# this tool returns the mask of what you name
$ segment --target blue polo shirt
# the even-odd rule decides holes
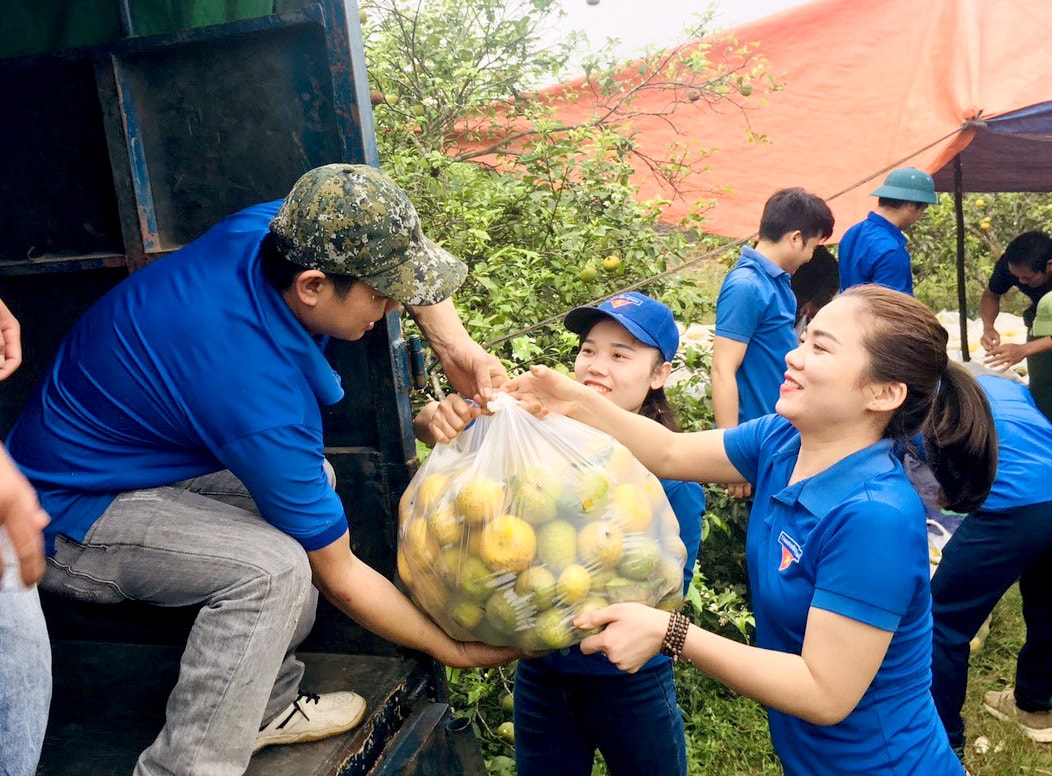
[[[837,255],[839,266],[841,291],[857,285],[873,282],[913,296],[913,282],[910,256],[906,248],[907,238],[899,228],[880,215],[870,211],[866,219],[848,229],[840,242]]]
[[[684,567],[684,593],[690,587],[702,537],[702,521],[706,506],[704,490],[699,483],[660,479],[662,486],[679,524],[680,536],[687,549],[687,557]],[[550,652],[535,659],[553,670],[565,673],[596,675],[612,675],[623,673],[601,653],[586,655],[582,653],[579,646],[575,645],[567,649]],[[669,661],[668,657],[657,655],[642,667],[648,669]]]
[[[984,511],[1004,511],[1052,500],[1052,490],[1048,487],[1052,479],[1052,424],[1037,407],[1026,385],[998,376],[984,375],[976,378],[990,402],[998,439],[998,464],[996,477],[989,496],[980,508]]]
[[[281,203],[273,202],[252,207],[226,218],[198,240],[130,275],[87,311],[68,334],[41,386],[34,392],[8,438],[9,452],[38,490],[42,505],[53,520],[44,531],[48,553],[53,553],[57,533],[80,541],[118,493],[160,486],[229,468],[247,487],[265,519],[311,550],[326,546],[348,530],[343,509],[324,472],[321,409],[343,397],[340,381],[322,354],[322,346],[294,316],[278,292],[265,282],[260,268],[258,247]]]
[[[739,396],[739,423],[772,413],[779,396],[779,390],[786,367],[785,356],[796,344],[795,320],[796,304],[789,274],[751,247],[744,247],[738,262],[724,280],[717,300],[715,334],[747,345],[745,355],[735,377]]]
[[[809,479],[788,485],[800,449],[799,435],[786,419],[774,414],[728,430],[724,438],[728,458],[756,490],[748,528],[746,549],[759,647],[800,655],[810,607],[827,610],[893,633],[891,643],[873,681],[854,710],[837,725],[819,726],[769,708],[771,738],[787,776],[866,774],[924,774],[928,776],[960,776],[964,769],[952,752],[930,696],[932,623],[924,507],[886,440],[855,453]]]

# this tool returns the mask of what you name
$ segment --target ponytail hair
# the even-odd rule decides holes
[[[863,285],[849,289],[842,295],[856,301],[861,306],[860,319],[863,323],[862,343],[869,360],[867,379],[873,382],[897,382],[907,385],[906,398],[890,419],[883,436],[907,443],[922,434],[927,460],[942,490],[942,506],[957,512],[972,512],[987,498],[996,473],[997,451],[996,433],[990,408],[981,387],[966,371],[949,361],[946,351],[948,334],[928,308],[909,295],[876,285]]]
[[[988,496],[997,468],[997,437],[990,406],[978,382],[963,368],[951,362],[947,367],[936,396],[935,403],[922,431],[927,462],[941,487],[944,507],[955,512],[968,513],[977,510]]]
[[[646,396],[640,409],[639,414],[656,421],[672,431],[677,432],[681,430],[676,414],[667,397],[663,387],[650,390]]]

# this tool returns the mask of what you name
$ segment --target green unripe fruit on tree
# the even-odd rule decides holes
[[[512,722],[508,721],[498,726],[496,733],[500,738],[508,743],[514,744],[514,726]]]
[[[595,267],[591,265],[586,265],[580,270],[579,277],[582,281],[587,282],[593,281],[598,277],[598,273]]]

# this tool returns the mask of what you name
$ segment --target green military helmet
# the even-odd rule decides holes
[[[431,305],[447,299],[464,282],[467,266],[423,235],[418,214],[406,194],[393,180],[377,169],[368,165],[331,164],[310,170],[296,182],[270,225],[282,254],[294,264],[332,274],[353,276],[400,302],[409,305]]]
[[[903,201],[919,203],[934,204],[938,202],[932,176],[918,168],[906,167],[891,171],[886,178],[883,185],[869,193],[874,196]]]
[[[1032,324],[1031,333],[1034,337],[1052,336],[1052,291],[1043,295],[1036,305],[1036,314]]]

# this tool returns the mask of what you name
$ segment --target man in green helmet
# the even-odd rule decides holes
[[[904,232],[920,220],[928,206],[937,202],[933,178],[925,172],[912,166],[891,171],[882,185],[870,193],[879,198],[876,210],[869,213],[866,219],[848,229],[839,244],[838,255],[841,291],[860,284],[876,283],[913,296],[913,284],[910,255],[906,249],[907,239]]]
[[[184,651],[179,679],[169,699],[165,728],[139,758],[134,774],[243,774],[253,752],[267,745],[314,740],[346,731],[362,721],[366,702],[353,691],[318,695],[298,691],[304,667],[293,654],[313,623],[317,591],[368,630],[454,666],[494,665],[515,656],[508,650],[453,641],[351,550],[346,517],[324,457],[321,408],[341,400],[345,389],[322,353],[328,337],[356,341],[399,304],[408,305],[436,349],[457,391],[483,395],[504,375],[498,364],[467,336],[449,298],[465,277],[467,267],[424,236],[414,207],[394,181],[372,167],[340,164],[310,170],[284,200],[250,207],[225,219],[196,241],[132,274],[94,305],[71,329],[41,387],[31,396],[9,439],[10,453],[36,488],[52,521],[45,534],[47,561],[42,588],[94,602],[144,601],[163,606],[202,605]]]

